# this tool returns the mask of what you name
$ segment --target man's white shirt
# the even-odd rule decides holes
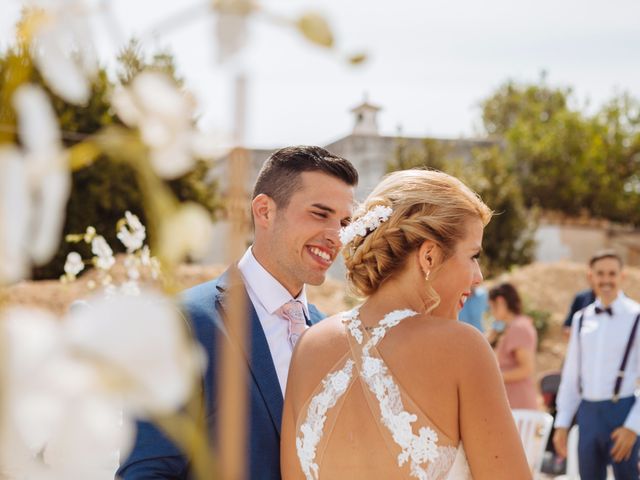
[[[582,399],[590,401],[612,400],[616,380],[636,316],[640,313],[640,305],[621,293],[611,305],[612,316],[605,312],[596,315],[596,307],[603,307],[599,299],[585,308],[580,335],[580,348],[578,349],[578,334],[580,311],[575,314],[573,318],[571,334],[557,399],[556,427],[569,427]],[[628,360],[619,394],[620,398],[632,396],[636,391],[640,374],[640,329],[639,327]],[[640,434],[640,402],[636,402],[627,416],[624,426]],[[582,386],[582,395],[579,390],[580,379]],[[579,379],[578,368],[582,371]]]
[[[298,296],[294,299],[284,286],[273,277],[257,260],[249,247],[237,265],[240,271],[250,299],[255,309],[265,335],[276,371],[282,393],[284,396],[292,353],[292,349],[288,340],[289,330],[288,322],[276,314],[277,309],[292,299],[302,302],[306,318],[310,318],[309,314],[305,286]]]

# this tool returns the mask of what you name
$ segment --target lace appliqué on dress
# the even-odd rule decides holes
[[[302,470],[307,480],[318,480],[319,468],[315,461],[317,445],[322,437],[327,411],[335,405],[340,397],[345,393],[351,381],[354,361],[349,358],[343,368],[327,375],[322,382],[324,389],[311,400],[305,421],[300,428],[301,436],[296,438],[296,448]]]
[[[429,479],[440,479],[447,478],[446,475],[450,473],[450,470],[458,454],[458,448],[450,446],[438,447],[438,452],[439,454],[437,460],[429,464],[426,472]],[[464,478],[467,478],[466,474]]]
[[[363,335],[360,330],[361,322],[358,317],[358,309],[354,309],[350,311],[343,314],[342,321],[346,326],[353,337],[354,337],[358,344],[362,344],[363,340]]]
[[[382,422],[388,429],[392,435],[393,439],[401,448],[401,453],[397,456],[398,465],[402,466],[409,461],[411,475],[421,480],[426,480],[436,478],[429,470],[443,470],[450,466],[455,455],[450,460],[448,455],[438,463],[442,451],[450,453],[437,446],[438,438],[437,432],[428,427],[420,427],[417,434],[413,433],[412,423],[417,422],[417,415],[409,413],[404,409],[399,388],[395,383],[386,366],[380,358],[370,356],[369,351],[378,344],[389,329],[399,324],[403,319],[416,315],[414,310],[397,310],[386,315],[373,330],[370,338],[363,348],[362,353],[362,368],[361,375],[367,385],[378,401]],[[354,327],[354,322],[360,322],[356,314],[346,326],[351,332],[360,325]]]

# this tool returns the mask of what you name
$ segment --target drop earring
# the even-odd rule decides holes
[[[431,271],[429,270],[428,270],[425,275],[425,281],[427,281],[428,283],[430,275]]]

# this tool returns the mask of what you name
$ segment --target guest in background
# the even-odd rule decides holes
[[[489,304],[491,312],[495,319],[504,323],[505,327],[504,332],[498,340],[496,348],[496,354],[505,385],[508,399],[512,409],[538,409],[537,396],[534,378],[537,341],[537,333],[530,318],[522,314],[522,303],[519,295],[514,286],[509,283],[503,283],[489,290]]]
[[[588,288],[590,289],[583,290],[577,293],[574,298],[566,318],[563,324],[563,331],[567,339],[569,339],[573,317],[574,317],[575,313],[581,310],[592,303],[597,299],[593,288]],[[592,273],[590,267],[588,275],[589,283],[591,284]]]
[[[458,318],[462,322],[467,323],[477,328],[480,332],[484,332],[483,321],[483,317],[488,308],[488,295],[487,290],[479,286],[477,287],[472,287],[471,294],[467,299],[462,309],[459,313]]]
[[[635,480],[639,478],[638,460],[640,424],[640,403],[636,401],[636,390],[640,376],[640,342],[638,331],[640,320],[640,304],[625,296],[621,289],[623,277],[623,260],[615,251],[605,250],[596,253],[590,260],[589,269],[591,280],[596,296],[596,301],[575,314],[557,400],[556,428],[553,439],[556,452],[562,457],[566,457],[568,432],[575,414],[579,428],[578,459],[581,480],[605,480],[607,476],[607,465],[611,464],[616,480]]]

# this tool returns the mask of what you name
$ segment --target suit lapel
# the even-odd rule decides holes
[[[241,344],[249,367],[251,377],[262,397],[269,412],[275,428],[280,436],[283,404],[283,399],[278,378],[266,338],[255,309],[247,295],[245,299],[249,324],[248,329],[250,337],[246,342],[239,342],[237,336],[232,333],[234,341]],[[225,322],[227,322],[226,311],[229,308],[227,302],[229,290],[233,288],[242,288],[246,295],[246,290],[243,283],[231,284],[230,279],[231,275],[228,269],[220,279],[217,286],[218,290],[216,301],[216,306]]]

